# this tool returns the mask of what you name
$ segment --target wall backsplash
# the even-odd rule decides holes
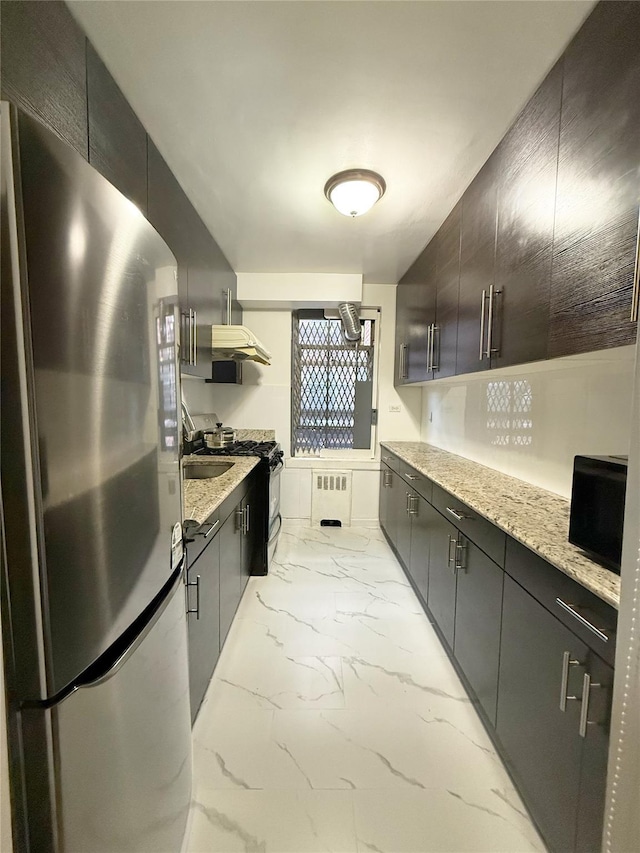
[[[448,450],[566,497],[570,497],[574,455],[579,454],[629,454],[631,403],[635,347],[628,346],[604,351],[438,381],[424,387],[421,440]]]

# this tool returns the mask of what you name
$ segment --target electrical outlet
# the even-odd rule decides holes
[[[394,413],[400,413],[401,411],[401,406],[399,405],[389,405],[389,412]]]

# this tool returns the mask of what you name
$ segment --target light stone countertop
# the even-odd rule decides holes
[[[209,478],[201,480],[183,480],[183,520],[194,519],[202,524],[213,511],[217,509],[242,481],[259,463],[259,457],[235,456],[215,456],[187,455],[182,460],[183,464],[207,464],[224,461],[234,463],[229,471],[215,478]]]
[[[275,429],[235,429],[236,436],[236,440],[269,441],[275,441]]]
[[[421,442],[380,442],[383,446],[407,463],[553,565],[615,608],[619,608],[620,590],[620,577],[586,557],[580,550],[568,542],[569,515],[570,505],[569,500],[538,487],[452,453]]]

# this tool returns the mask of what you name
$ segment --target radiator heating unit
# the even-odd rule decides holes
[[[314,470],[312,484],[312,525],[318,525],[328,522],[338,522],[343,526],[350,526],[351,518],[352,488],[352,471]]]

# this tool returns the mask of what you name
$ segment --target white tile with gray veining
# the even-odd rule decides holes
[[[553,565],[614,607],[618,608],[620,595],[620,577],[614,573],[592,561],[568,541],[570,503],[567,499],[529,483],[436,447],[420,442],[382,442],[382,446],[387,448],[408,464],[531,549]]]
[[[262,851],[270,853],[335,851],[341,853],[364,851],[431,853],[438,851],[544,851],[544,847],[453,668],[380,530],[295,527],[285,523],[275,562],[266,578],[251,577],[194,728],[194,797],[187,851]]]

